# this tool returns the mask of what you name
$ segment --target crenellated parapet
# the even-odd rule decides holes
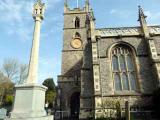
[[[83,13],[90,12],[91,10],[89,3],[89,0],[86,0],[84,8],[83,6],[82,8],[77,5],[78,6],[72,9],[69,7],[68,2],[69,1],[65,0],[64,7],[64,14],[74,14],[78,13],[76,14]]]

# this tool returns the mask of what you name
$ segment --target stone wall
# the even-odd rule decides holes
[[[117,43],[122,43],[124,42],[128,44],[134,48],[136,53],[135,60],[137,71],[137,78],[139,85],[139,92],[145,94],[153,93],[152,92],[154,89],[155,81],[156,81],[153,76],[152,69],[151,61],[148,54],[147,47],[146,43],[144,39],[139,37],[123,37],[121,38],[101,38],[98,42],[99,53],[100,61],[100,71],[102,90],[103,95],[114,95],[113,81],[111,67],[111,62],[110,53],[109,53],[112,46]]]
[[[75,28],[74,24],[75,26],[74,21],[77,16],[79,18],[81,22],[80,23],[80,28],[85,28],[86,26],[86,14],[88,13],[84,12],[79,12],[78,14],[75,12],[71,12],[73,13],[65,13],[64,16],[64,29],[67,29],[65,28],[69,29],[68,28],[72,29],[70,28],[74,29]]]
[[[63,111],[66,111],[70,112],[70,97],[71,97],[73,93],[78,92],[80,92],[80,80],[78,80],[78,83],[74,77],[70,77],[60,76],[58,78],[59,84],[58,82],[60,89],[61,87],[61,106]]]
[[[148,55],[147,44],[144,39],[139,37],[136,37],[132,36],[134,37],[130,37],[114,38],[102,38],[98,41],[99,55],[101,57],[109,57],[108,54],[109,51],[112,45],[114,45],[116,43],[125,42],[134,47],[134,49],[135,49],[138,56]]]
[[[160,36],[151,37],[155,40],[154,41],[156,46],[158,56],[159,54],[160,56]]]

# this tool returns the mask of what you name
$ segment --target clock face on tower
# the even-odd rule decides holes
[[[82,43],[81,39],[77,38],[74,38],[71,42],[71,46],[76,49],[80,49],[78,48],[82,47]]]

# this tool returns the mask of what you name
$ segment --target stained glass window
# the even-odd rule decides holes
[[[123,89],[124,90],[129,90],[129,82],[126,74],[124,73],[123,72],[122,77]]]
[[[136,76],[135,65],[132,51],[129,46],[123,45],[119,45],[115,46],[112,50],[112,69],[114,81],[115,91],[136,91],[137,89],[137,83]]]
[[[123,55],[121,55],[119,56],[119,60],[121,71],[122,71],[126,70],[125,61],[125,59]]]
[[[117,91],[122,90],[120,77],[119,74],[115,74],[114,76],[115,82],[115,88]]]
[[[127,58],[127,62],[128,70],[132,71],[133,70],[134,70],[132,59],[133,58],[129,55],[127,55],[126,58]]]
[[[130,78],[131,90],[136,90],[137,88],[137,87],[136,83],[137,85],[134,73],[130,73],[129,76]]]
[[[118,57],[114,56],[113,57],[112,62],[113,66],[113,70],[116,71],[120,70],[119,69],[118,62]]]

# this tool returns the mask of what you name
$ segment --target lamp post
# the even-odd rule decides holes
[[[61,110],[62,112],[61,103],[61,91],[62,93],[61,88],[62,87],[58,86],[58,96],[59,100],[60,112],[60,120],[62,120],[62,115]]]

